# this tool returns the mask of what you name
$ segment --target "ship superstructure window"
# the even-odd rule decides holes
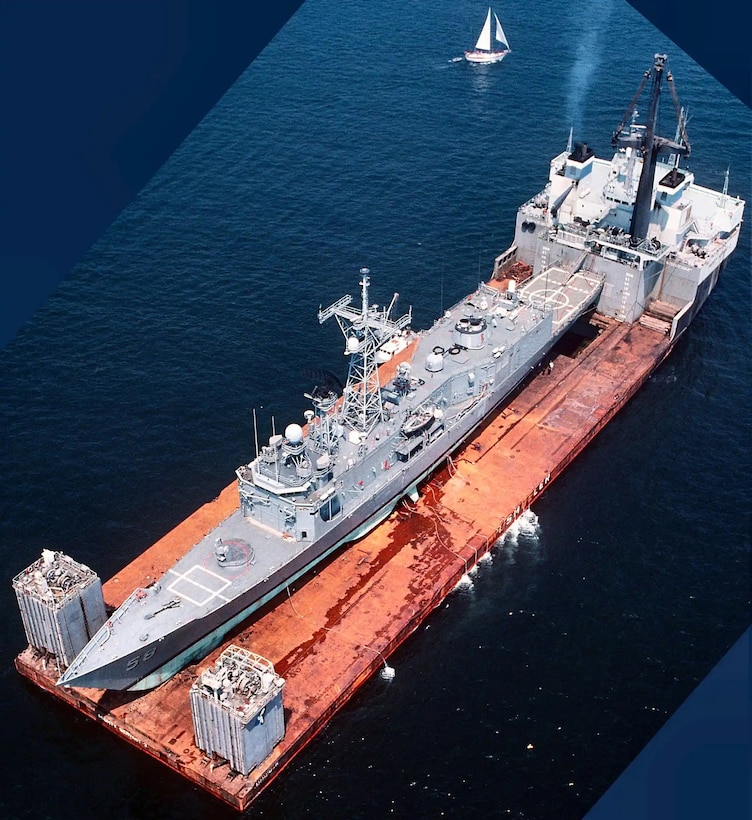
[[[334,495],[323,503],[319,510],[322,520],[329,521],[338,515],[341,511],[341,503],[339,495]]]

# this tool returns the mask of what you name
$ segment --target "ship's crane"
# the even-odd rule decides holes
[[[647,237],[652,204],[653,186],[658,155],[674,154],[678,156],[689,156],[691,149],[685,130],[685,119],[681,109],[671,72],[666,70],[667,55],[655,54],[653,66],[645,73],[624,117],[612,137],[612,147],[630,147],[642,153],[643,164],[634,205],[630,229],[633,244],[638,244]],[[677,136],[673,141],[656,134],[661,84],[664,74],[674,103],[678,123]],[[630,128],[625,132],[626,123],[636,115],[636,105],[647,83],[652,77],[652,81],[646,126],[640,129]]]

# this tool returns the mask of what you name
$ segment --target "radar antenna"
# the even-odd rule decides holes
[[[411,319],[411,310],[394,322],[388,318],[390,311],[397,297],[396,293],[389,308],[379,310],[376,305],[369,305],[368,290],[370,281],[368,268],[360,268],[361,303],[360,311],[349,306],[353,298],[349,294],[318,313],[320,324],[335,315],[346,344],[344,354],[350,357],[349,371],[340,412],[343,423],[366,436],[383,417],[383,410],[376,354],[379,347],[409,326]]]

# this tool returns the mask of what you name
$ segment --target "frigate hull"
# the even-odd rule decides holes
[[[60,679],[62,684],[104,689],[148,689],[160,684],[216,646],[230,631],[340,548],[358,538],[380,523],[404,496],[415,493],[418,485],[481,425],[538,366],[558,340],[595,301],[600,289],[597,279],[579,280],[588,284],[575,310],[555,323],[553,311],[542,310],[527,331],[521,331],[514,366],[507,366],[507,373],[481,389],[474,382],[474,363],[455,366],[464,387],[458,411],[448,431],[441,423],[409,439],[395,431],[371,459],[382,466],[382,480],[370,493],[362,478],[353,482],[363,495],[301,551],[254,583],[240,584],[216,606],[165,631],[145,632],[134,641],[137,631],[148,628],[145,620],[153,610],[159,613],[159,599],[165,607],[166,589],[177,588],[163,579],[155,590],[137,590],[119,609]],[[428,372],[429,380],[420,379],[423,398],[411,406],[437,399],[450,381]],[[205,567],[205,560],[197,554],[194,565],[171,571],[176,577],[195,578],[197,566]],[[241,508],[224,525],[250,527],[244,514],[241,488]],[[428,331],[421,343],[433,352],[440,346],[431,343],[440,338]],[[403,461],[393,456],[402,446],[403,450],[416,449]],[[488,350],[478,361],[496,362]],[[127,622],[130,642],[121,638]],[[355,475],[373,475],[374,468]],[[186,606],[184,599],[176,613]],[[209,578],[204,568],[201,578]]]

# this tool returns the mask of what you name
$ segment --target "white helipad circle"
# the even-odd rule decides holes
[[[572,306],[566,293],[559,291],[548,291],[544,288],[533,291],[530,295],[532,299],[540,299],[547,305],[553,306],[555,309],[559,309]]]

